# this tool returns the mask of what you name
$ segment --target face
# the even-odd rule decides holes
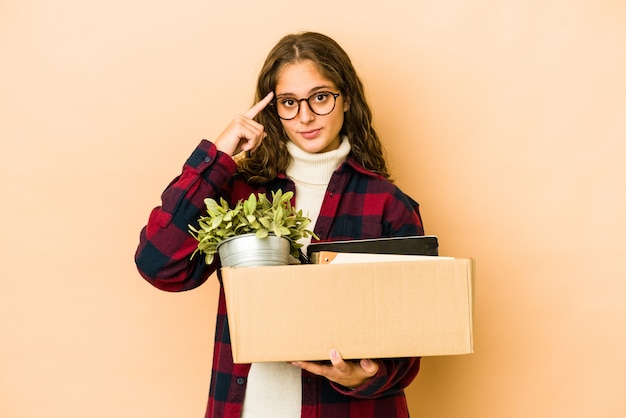
[[[303,150],[310,153],[319,153],[337,149],[341,142],[339,133],[343,125],[344,114],[349,108],[349,102],[341,95],[336,98],[335,108],[327,115],[319,116],[312,111],[306,101],[299,101],[300,109],[297,115],[291,120],[281,120],[284,129],[289,139],[296,145]],[[275,90],[275,96],[277,100],[294,99],[292,103],[300,99],[307,98],[316,93],[320,92],[340,93],[335,84],[323,76],[313,61],[306,60],[284,66],[279,73]]]

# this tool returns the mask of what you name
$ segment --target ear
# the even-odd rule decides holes
[[[348,111],[350,108],[350,104],[351,102],[350,97],[344,96],[345,98],[343,101],[343,111],[344,113]]]

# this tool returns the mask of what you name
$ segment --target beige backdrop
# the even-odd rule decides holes
[[[269,48],[286,32],[305,29],[322,31],[336,38],[350,53],[365,82],[397,183],[421,202],[427,233],[439,235],[442,255],[476,257],[475,355],[424,359],[422,372],[408,391],[411,415],[419,418],[626,417],[626,219],[626,144],[626,2],[619,0],[386,1],[373,3],[351,0],[235,2],[206,0],[168,1],[5,0],[0,2],[1,275],[0,300],[0,417],[135,418],[201,417],[209,382],[216,290],[215,280],[192,292],[170,295],[150,287],[136,274],[133,258],[139,231],[166,184],[175,176],[199,139],[215,137],[234,115],[250,106],[256,75]]]

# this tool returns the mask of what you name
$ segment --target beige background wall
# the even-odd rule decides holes
[[[170,295],[149,287],[135,272],[133,257],[139,231],[159,196],[201,137],[214,138],[233,115],[250,105],[255,78],[266,53],[279,37],[294,30],[313,29],[332,35],[349,51],[365,82],[398,184],[420,201],[428,233],[439,235],[442,254],[477,258],[475,355],[424,359],[422,373],[408,391],[412,416],[420,418],[589,417],[626,417],[626,260],[625,253],[626,214],[626,3],[618,0],[472,1],[468,0],[363,2],[357,0],[304,2],[155,1],[5,0],[0,3],[0,228],[0,416],[10,418],[199,417],[203,414],[209,377],[216,288],[214,281],[192,292]]]

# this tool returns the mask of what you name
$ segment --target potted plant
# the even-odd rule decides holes
[[[303,237],[317,237],[312,231],[307,229],[311,220],[291,205],[292,192],[283,193],[281,189],[273,193],[271,202],[264,193],[252,194],[246,199],[239,200],[234,207],[230,208],[227,201],[221,198],[219,203],[213,198],[204,199],[207,211],[206,215],[199,218],[198,229],[189,224],[189,231],[199,243],[192,257],[199,252],[204,254],[206,264],[211,264],[214,260],[215,254],[218,253],[223,266],[240,266],[289,264],[289,254],[298,258],[302,244],[296,242]],[[231,252],[237,251],[238,255]]]

